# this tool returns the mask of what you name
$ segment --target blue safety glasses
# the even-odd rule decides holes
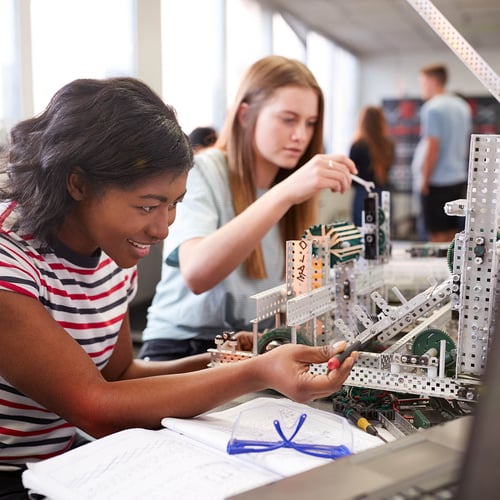
[[[283,431],[279,420],[274,419],[273,424],[275,431],[280,439],[275,441],[259,440],[252,440],[235,438],[231,438],[227,445],[227,452],[230,454],[237,454],[263,452],[284,448],[293,449],[301,453],[317,457],[329,459],[336,459],[352,454],[346,445],[332,445],[305,443],[293,441],[306,421],[307,414],[303,413],[298,418],[296,427],[291,436],[287,438]]]

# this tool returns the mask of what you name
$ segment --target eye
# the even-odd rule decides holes
[[[168,205],[168,209],[171,210],[177,209],[176,208],[179,203],[181,203],[182,200],[178,200]]]
[[[141,206],[140,209],[141,210],[148,214],[152,212],[155,208],[158,208],[155,206]]]

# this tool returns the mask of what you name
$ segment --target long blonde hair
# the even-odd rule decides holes
[[[316,154],[323,152],[323,136],[324,96],[314,76],[306,66],[299,61],[280,56],[273,55],[262,58],[249,67],[242,79],[233,104],[228,113],[216,145],[225,153],[227,159],[234,211],[237,216],[256,200],[256,189],[253,165],[255,164],[254,135],[257,119],[263,106],[273,95],[276,90],[283,87],[293,86],[313,89],[318,97],[317,123],[310,143],[294,169],[280,169],[272,184],[277,184],[303,165]],[[280,221],[281,234],[284,240],[300,238],[304,230],[316,222],[317,206],[317,196],[305,202],[292,206]],[[248,277],[259,279],[267,276],[260,243],[259,243],[246,260],[244,266]],[[238,111],[242,103],[246,103],[248,107],[246,115],[246,126],[242,127],[238,118]]]
[[[356,136],[356,140],[362,140],[367,144],[369,151],[371,160],[371,164],[376,184],[385,185],[388,180],[389,171],[394,161],[394,141],[389,137],[387,123],[382,107],[368,106],[361,111]]]

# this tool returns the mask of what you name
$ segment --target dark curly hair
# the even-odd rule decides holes
[[[0,170],[0,174],[7,174],[0,188],[0,201],[15,201],[18,214],[18,225],[21,230],[41,239],[59,228],[74,201],[69,195],[66,182],[69,174],[77,168],[83,173],[90,188],[98,194],[109,187],[131,188],[149,178],[169,172],[174,178],[190,169],[194,160],[188,137],[181,129],[174,109],[168,105],[146,84],[134,78],[122,77],[105,79],[78,79],[62,87],[53,97],[47,107],[40,115],[23,121],[14,126],[10,134],[10,144]]]

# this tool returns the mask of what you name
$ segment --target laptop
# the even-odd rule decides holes
[[[302,500],[307,498],[336,500],[423,499],[446,499],[469,500],[474,498],[485,500],[500,498],[500,337],[496,336],[491,347],[483,385],[483,393],[473,416],[466,416],[434,426],[375,448],[367,450],[331,463],[231,497],[232,500]],[[500,307],[496,307],[496,326],[500,325]]]

